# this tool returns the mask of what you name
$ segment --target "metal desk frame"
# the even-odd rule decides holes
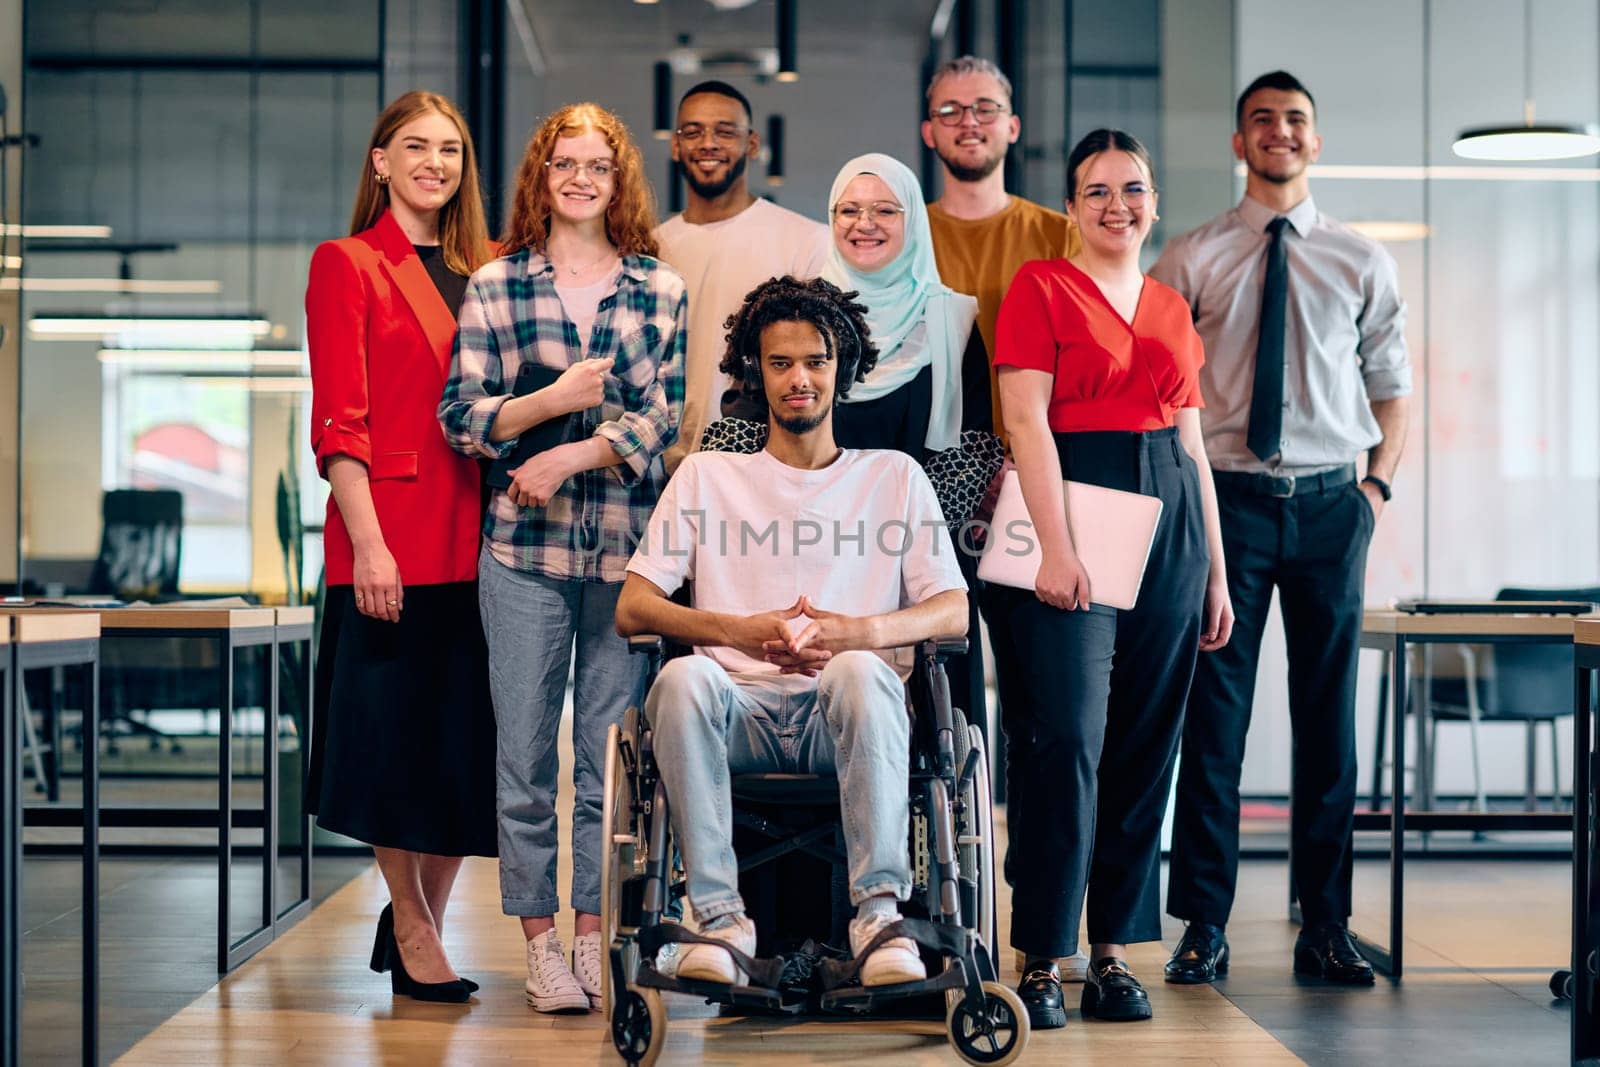
[[[1600,1063],[1600,1015],[1597,1011],[1597,940],[1600,936],[1600,912],[1594,894],[1600,883],[1595,836],[1600,800],[1595,791],[1600,778],[1596,773],[1595,672],[1600,670],[1600,620],[1579,620],[1574,629],[1575,676],[1574,681],[1574,771],[1572,933],[1572,962],[1571,1061],[1574,1065]]]
[[[159,608],[121,608],[101,610],[102,641],[184,640],[214,642],[219,652],[215,675],[221,697],[218,756],[219,797],[216,809],[191,806],[102,808],[93,817],[104,827],[216,829],[217,833],[218,899],[216,950],[218,973],[227,973],[251,957],[309,912],[312,856],[310,817],[305,816],[301,837],[301,875],[298,897],[279,908],[276,878],[279,841],[277,779],[280,658],[285,646],[305,642],[306,729],[299,748],[303,770],[310,756],[312,625],[309,609],[214,609],[167,606]],[[239,649],[269,647],[264,666],[269,674],[264,722],[263,807],[236,809],[233,803],[234,660]],[[258,924],[236,941],[231,934],[233,895],[231,887],[233,830],[258,828],[263,831],[261,864],[263,881]],[[28,825],[76,826],[87,820],[86,809],[31,809],[27,814]],[[85,753],[97,748],[86,744]]]
[[[1393,612],[1366,612],[1360,648],[1385,652],[1389,728],[1391,732],[1391,810],[1387,813],[1356,813],[1354,830],[1387,830],[1390,836],[1389,925],[1387,945],[1352,931],[1358,950],[1378,970],[1398,980],[1403,974],[1404,850],[1405,831],[1486,831],[1567,830],[1573,828],[1573,817],[1563,813],[1406,812],[1404,780],[1407,687],[1406,650],[1411,645],[1455,644],[1559,644],[1572,641],[1573,616],[1452,615],[1413,616]],[[1521,629],[1496,631],[1485,628],[1486,621],[1504,622],[1516,618]],[[1419,683],[1418,699],[1424,707],[1432,699],[1426,671]],[[1299,922],[1301,918],[1292,879],[1290,887],[1290,917]]]
[[[3,624],[9,638],[4,655],[4,741],[0,746],[4,754],[4,858],[2,862],[4,942],[0,970],[0,1013],[4,1016],[0,1063],[8,1067],[21,1063],[22,993],[20,912],[24,810],[21,788],[21,736],[22,693],[27,671],[75,667],[89,670],[88,698],[83,725],[91,738],[99,735],[99,637],[27,639],[28,620],[14,616]],[[98,818],[99,774],[97,745],[86,745],[83,762],[83,804],[73,824],[82,828],[82,971],[81,1032],[82,1062],[89,1067],[97,1065],[99,1046],[99,822]],[[58,675],[51,684],[55,715],[58,721],[62,685]]]

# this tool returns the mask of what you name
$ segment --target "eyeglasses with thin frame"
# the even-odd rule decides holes
[[[562,178],[569,178],[586,172],[591,179],[598,181],[608,180],[616,171],[617,165],[613,159],[594,159],[583,162],[564,156],[545,161],[544,166]]]
[[[946,102],[933,110],[929,116],[945,126],[951,127],[960,126],[967,111],[971,111],[976,121],[983,125],[992,124],[1009,109],[1003,105],[989,99],[981,99],[974,104],[965,105],[954,102]]]
[[[1087,206],[1101,213],[1109,210],[1114,198],[1120,198],[1123,204],[1130,208],[1142,207],[1154,190],[1148,184],[1141,182],[1130,182],[1119,189],[1097,184],[1084,188],[1080,195]]]
[[[875,221],[881,224],[892,223],[905,214],[905,210],[901,205],[885,202],[866,205],[860,205],[852,203],[842,203],[835,206],[831,214],[835,222],[847,228],[864,221],[870,224]]]
[[[697,142],[708,135],[718,143],[731,144],[741,139],[749,133],[750,127],[725,122],[707,126],[697,123],[688,123],[673,131],[681,141],[692,143]]]

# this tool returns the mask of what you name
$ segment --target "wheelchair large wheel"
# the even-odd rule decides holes
[[[661,994],[655,989],[630,986],[620,992],[610,1024],[613,1046],[629,1067],[651,1067],[657,1060],[666,1041],[667,1029],[667,1017]]]
[[[977,926],[979,935],[992,960],[998,960],[998,924],[997,920],[993,799],[989,760],[985,738],[980,727],[974,725],[968,727],[971,748],[980,752],[969,809],[971,832],[982,838],[976,845],[979,911]]]
[[[1006,1067],[1020,1058],[1028,1043],[1030,1028],[1028,1016],[1017,992],[995,981],[984,981],[982,987],[985,995],[982,1009],[975,1011],[970,1008],[965,997],[953,999],[947,1013],[947,1027],[950,1044],[965,1062],[985,1067]]]
[[[633,871],[635,851],[635,828],[633,822],[633,778],[624,765],[621,755],[621,741],[627,736],[637,752],[637,711],[630,707],[622,727],[614,724],[607,731],[603,769],[602,825],[605,838],[601,856],[601,873],[602,1008],[606,1018],[612,1018],[614,998],[610,951],[623,946],[620,907],[622,881]]]

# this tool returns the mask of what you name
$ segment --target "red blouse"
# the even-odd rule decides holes
[[[1172,426],[1178,409],[1203,406],[1197,377],[1205,356],[1186,301],[1177,291],[1147,276],[1131,324],[1114,309],[1091,277],[1064,258],[1026,262],[1018,271],[1002,302],[997,325],[995,365],[1044,371],[1054,375],[1048,410],[1048,426],[1055,432],[1106,431],[1149,431]]]

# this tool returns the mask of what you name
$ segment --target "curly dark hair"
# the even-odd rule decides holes
[[[878,350],[872,343],[863,304],[855,302],[857,291],[845,291],[820,278],[804,281],[786,276],[765,281],[749,292],[739,310],[725,320],[727,347],[719,369],[737,384],[745,398],[765,410],[766,405],[761,372],[761,334],[767,326],[780,322],[805,322],[815,327],[822,336],[828,354],[837,362],[835,401],[846,397],[854,384],[863,380],[877,364]]]

